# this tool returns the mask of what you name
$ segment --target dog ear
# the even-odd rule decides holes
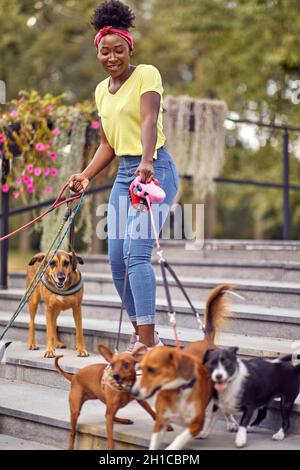
[[[136,362],[140,362],[143,358],[147,352],[148,350],[148,349],[145,345],[141,345],[132,355]]]
[[[43,253],[39,253],[33,257],[29,262],[28,265],[30,265],[30,266],[35,264],[36,262],[40,262],[45,258],[45,254]]]
[[[83,265],[84,263],[84,262],[81,256],[77,255],[76,254],[76,259],[78,263]],[[72,252],[68,252],[69,258],[70,256],[70,260],[72,263]]]
[[[230,352],[231,353],[235,356],[237,355],[237,352],[239,348],[237,347],[231,347],[228,349]]]
[[[97,348],[100,354],[101,355],[110,363],[112,360],[114,355],[112,351],[110,349],[103,345],[99,344],[98,346],[97,344]]]
[[[204,364],[208,362],[210,358],[211,353],[215,350],[212,349],[207,349],[203,357],[202,363]]]
[[[179,374],[183,379],[188,380],[192,379],[193,376],[195,372],[195,363],[192,357],[184,354],[179,358],[178,369]]]

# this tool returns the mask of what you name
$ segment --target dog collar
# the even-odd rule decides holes
[[[193,387],[196,381],[196,379],[193,375],[193,377],[190,381],[185,384],[182,385],[175,389],[173,390],[176,390],[180,392],[186,389]],[[154,389],[153,390],[150,395],[149,395],[145,398],[148,399],[150,398],[162,388],[161,384],[160,386],[158,386]]]
[[[79,280],[75,285],[71,286],[68,290],[64,291],[57,289],[49,284],[48,284],[46,280],[45,275],[41,278],[41,281],[46,288],[53,293],[63,296],[66,296],[74,294],[78,292],[83,286],[83,281],[82,276],[80,271],[78,271],[79,273]]]
[[[130,392],[133,385],[134,381],[125,383],[123,382],[117,382],[115,378],[114,380],[112,369],[110,365],[108,365],[105,369],[102,378],[101,383],[102,385],[106,385],[115,390],[121,391],[126,393]]]
[[[182,385],[177,389],[178,391],[182,391],[189,388],[193,387],[196,381],[196,379],[193,375],[193,378],[187,383]]]

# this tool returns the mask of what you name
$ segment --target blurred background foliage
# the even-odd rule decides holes
[[[133,32],[135,43],[133,63],[152,63],[161,70],[166,94],[188,95],[200,98],[213,98],[225,100],[231,116],[281,124],[299,125],[300,77],[300,0],[129,0],[128,4],[133,7],[136,14],[136,27]],[[66,94],[66,104],[93,99],[94,90],[98,82],[105,77],[97,60],[93,43],[94,31],[89,23],[92,10],[100,3],[93,0],[0,0],[0,78],[7,83],[7,99],[15,99],[20,89],[35,89],[40,93]],[[261,238],[280,239],[282,228],[282,191],[249,187],[219,184],[216,193],[207,199],[207,236],[225,238]],[[221,176],[232,178],[282,182],[282,133],[228,123],[226,163]],[[290,133],[291,184],[299,184],[300,158],[299,133]],[[300,192],[291,191],[292,239],[300,239]]]

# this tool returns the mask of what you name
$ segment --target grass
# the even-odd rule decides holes
[[[21,271],[25,271],[28,263],[29,261],[33,256],[36,252],[37,251],[29,251],[9,250],[8,259],[8,271],[11,272]]]

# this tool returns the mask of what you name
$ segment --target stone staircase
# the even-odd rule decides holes
[[[293,342],[300,340],[300,242],[268,242],[207,240],[203,248],[195,243],[173,242],[163,242],[164,254],[184,284],[196,307],[203,313],[206,298],[211,288],[220,283],[232,283],[237,285],[236,292],[243,296],[245,300],[232,298],[232,305],[235,316],[229,323],[227,330],[220,333],[217,343],[221,346],[239,346],[241,356],[249,358],[255,356],[275,356],[292,352]],[[43,359],[43,351],[27,351],[26,344],[28,325],[27,305],[5,337],[14,341],[7,352],[7,364],[0,366],[0,412],[1,434],[38,442],[50,448],[67,448],[69,425],[68,394],[69,384],[54,370],[53,359]],[[113,286],[106,255],[95,256],[87,255],[81,268],[85,282],[85,293],[83,302],[84,328],[86,347],[92,355],[88,358],[77,358],[74,351],[75,331],[71,311],[63,312],[58,319],[60,336],[70,349],[56,352],[65,356],[61,361],[63,366],[72,373],[85,365],[99,361],[96,347],[100,342],[113,348],[116,337],[120,305],[120,301]],[[123,449],[147,448],[152,424],[144,411],[134,402],[121,411],[120,416],[136,417],[134,426],[115,425],[115,434],[118,448]],[[78,449],[105,448],[105,437],[104,406],[92,401],[85,404],[80,419],[76,445]],[[202,337],[196,321],[181,293],[171,280],[171,292],[176,313],[180,339],[182,344]],[[19,302],[25,286],[25,272],[10,273],[10,289],[0,292],[0,329],[6,324]],[[253,444],[250,448],[269,448],[300,448],[300,399],[293,409],[291,431],[295,434],[281,443],[271,443],[270,430],[262,429],[252,439]],[[155,251],[153,261],[158,276],[157,307],[157,330],[166,344],[174,345],[172,330],[168,324],[167,307]],[[221,448],[233,448],[233,437],[225,432],[224,424],[221,420],[212,436],[206,441],[194,440],[191,445],[192,449]],[[45,328],[44,307],[43,303],[36,320],[37,340],[42,346],[45,341]],[[279,416],[278,404],[275,400],[265,424],[268,428],[277,429]],[[121,348],[125,348],[132,330],[130,324],[126,320],[122,326]],[[171,440],[173,433],[168,433],[166,443]]]

